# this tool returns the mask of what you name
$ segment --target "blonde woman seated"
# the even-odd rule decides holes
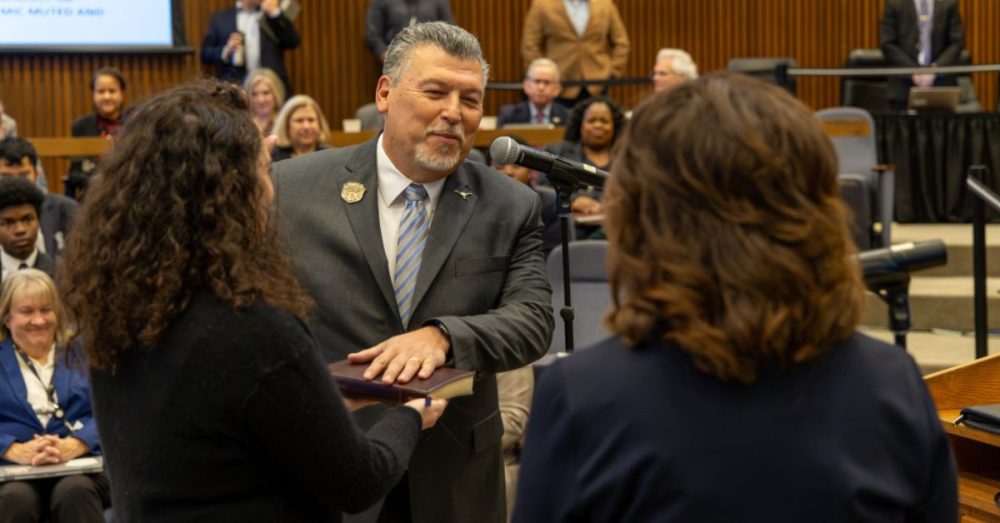
[[[329,125],[317,102],[307,95],[296,95],[287,101],[278,116],[273,132],[278,138],[276,147],[272,152],[272,163],[328,148],[327,142],[330,136]]]
[[[250,108],[253,119],[263,137],[271,134],[278,113],[284,104],[286,95],[283,83],[274,71],[266,68],[257,70],[248,77],[244,85],[250,100]]]
[[[100,451],[96,426],[92,416],[89,385],[81,354],[66,349],[70,329],[54,284],[47,274],[35,269],[25,269],[7,274],[0,296],[0,339],[0,449],[3,465],[15,464],[38,466],[61,463]],[[109,485],[104,473],[96,473],[0,483],[0,521],[103,522],[103,511],[110,503]]]

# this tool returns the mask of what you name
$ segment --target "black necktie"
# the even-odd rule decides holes
[[[27,264],[23,262],[19,265],[18,270],[23,270],[29,268]]]

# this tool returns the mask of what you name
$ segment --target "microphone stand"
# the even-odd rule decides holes
[[[910,278],[909,273],[905,271],[891,271],[885,273],[866,277],[865,282],[869,289],[876,293],[888,306],[889,327],[894,333],[895,344],[906,350],[907,344],[907,332],[911,326],[911,319],[908,293]]]
[[[571,297],[570,272],[570,257],[569,250],[570,236],[573,231],[573,219],[571,205],[572,196],[578,184],[564,182],[553,177],[549,179],[557,193],[558,215],[560,220],[561,230],[563,298],[563,306],[560,310],[560,316],[564,322],[565,352],[572,353],[574,349],[573,326],[575,315]]]

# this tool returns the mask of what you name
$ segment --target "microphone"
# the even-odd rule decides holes
[[[546,152],[528,148],[522,148],[513,138],[502,136],[495,139],[490,146],[490,155],[493,161],[501,165],[515,164],[545,173],[554,182],[580,186],[592,186],[603,187],[609,173],[589,165]]]
[[[910,272],[946,264],[948,259],[946,245],[940,240],[928,240],[930,241],[914,242],[894,245],[890,247],[865,251],[860,253],[857,258],[861,265],[864,277],[868,278],[895,272]]]

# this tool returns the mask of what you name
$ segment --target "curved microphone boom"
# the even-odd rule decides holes
[[[554,182],[578,186],[603,186],[609,174],[605,171],[589,165],[546,152],[528,148],[522,148],[516,141],[509,137],[503,136],[495,139],[490,146],[490,155],[492,160],[499,165],[515,164],[548,174],[549,179]]]
[[[948,259],[946,245],[940,240],[921,241],[894,245],[890,247],[864,251],[856,257],[861,265],[864,277],[868,278],[895,272],[910,272],[946,264]]]

